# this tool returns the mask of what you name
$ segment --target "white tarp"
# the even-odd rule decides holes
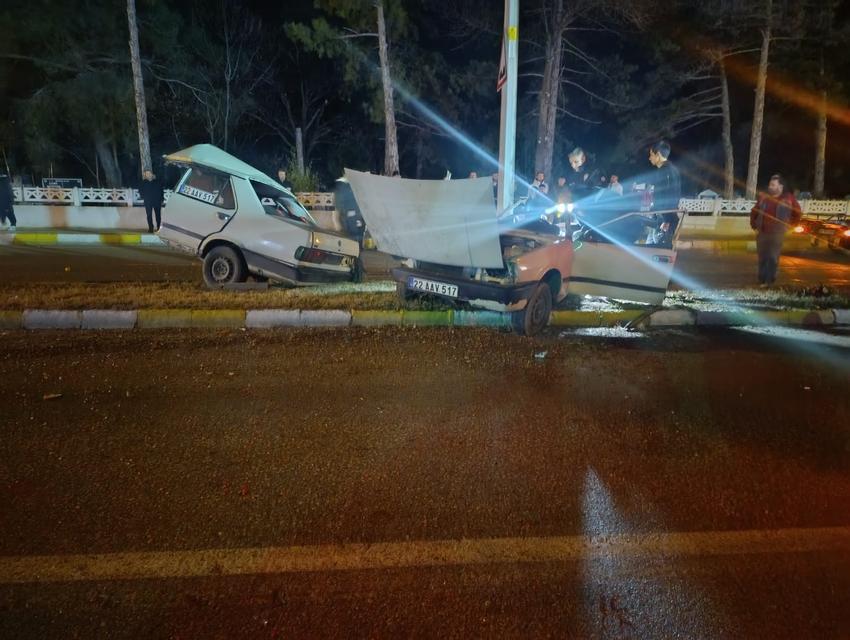
[[[462,267],[503,268],[496,211],[491,178],[451,180],[415,180],[387,177],[345,169],[345,175],[350,184],[366,225],[379,250],[391,254],[428,262]]]

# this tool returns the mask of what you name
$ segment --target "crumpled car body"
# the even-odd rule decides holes
[[[601,296],[659,305],[664,299],[676,260],[675,238],[681,225],[681,214],[674,233],[662,244],[649,240],[657,223],[656,214],[599,209],[592,225],[593,233],[580,225],[575,234],[563,225],[553,224],[538,214],[497,216],[490,178],[445,181],[405,180],[345,170],[366,224],[379,250],[407,258],[403,267],[392,270],[400,296],[428,294],[488,309],[511,312],[514,326],[520,333],[533,334],[545,327],[553,306],[569,294]]]
[[[204,261],[204,280],[211,286],[243,282],[250,274],[258,279],[270,279],[292,285],[303,285],[356,280],[360,276],[359,245],[350,239],[320,228],[291,192],[265,174],[213,145],[201,144],[165,156],[166,162],[184,168],[183,173],[164,211],[159,235],[169,246],[197,256]]]

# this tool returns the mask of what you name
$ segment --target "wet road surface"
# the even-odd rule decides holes
[[[850,636],[850,351],[842,332],[823,342],[805,330],[772,336],[744,331],[605,335],[550,331],[536,340],[487,330],[400,329],[367,331],[0,332],[0,365],[6,384],[0,407],[0,637],[216,638],[367,637],[837,638]]]
[[[164,248],[102,246],[90,247],[46,247],[0,246],[0,271],[8,282],[46,282],[163,281],[173,280],[197,282],[201,280],[201,264],[199,260]],[[679,251],[673,286],[685,288],[731,288],[756,285],[757,262],[755,253],[717,253],[695,250]],[[778,285],[808,286],[822,283],[834,286],[850,287],[850,257],[822,248],[786,252],[781,259]],[[367,250],[364,255],[368,278],[387,279],[390,266],[396,262],[388,256]]]

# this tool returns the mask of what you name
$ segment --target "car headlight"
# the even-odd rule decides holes
[[[805,227],[801,225],[797,225],[799,226],[794,227],[793,232],[796,233],[804,233],[805,231]]]

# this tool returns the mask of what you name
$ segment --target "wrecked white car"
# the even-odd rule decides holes
[[[625,200],[613,207],[603,203],[593,209],[597,219],[591,224],[589,219],[572,232],[533,215],[524,220],[512,214],[498,218],[490,178],[445,181],[405,180],[345,170],[367,226],[381,251],[408,258],[404,267],[392,270],[400,295],[428,294],[489,309],[511,312],[515,330],[531,336],[546,327],[553,306],[569,294],[599,296],[659,305],[664,299],[676,259],[675,238],[681,223],[664,243],[649,243],[647,229],[653,225],[653,213],[620,212],[629,205]]]
[[[293,285],[301,285],[360,280],[362,272],[357,242],[319,227],[309,213],[287,189],[263,173],[213,145],[201,144],[165,156],[166,162],[186,169],[163,211],[163,219],[159,235],[170,246],[196,255],[203,260],[203,278],[210,287],[244,282],[250,274],[260,280],[270,279]]]

